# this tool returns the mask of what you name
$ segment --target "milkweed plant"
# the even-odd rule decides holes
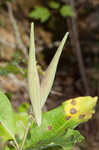
[[[5,150],[40,150],[48,148],[53,149],[51,148],[57,147],[57,149],[69,150],[73,147],[75,143],[77,143],[81,142],[84,138],[80,133],[79,131],[74,129],[80,124],[89,120],[95,112],[94,107],[96,106],[97,98],[98,97],[93,97],[89,96],[81,97],[74,98],[67,100],[58,107],[47,112],[42,112],[42,109],[44,105],[51,90],[53,83],[57,67],[58,62],[65,42],[67,39],[69,33],[67,32],[63,38],[51,62],[46,70],[42,79],[40,83],[40,81],[36,64],[35,48],[34,37],[34,25],[35,24],[31,23],[30,40],[30,46],[28,62],[28,86],[29,94],[31,102],[32,109],[31,113],[28,113],[28,108],[23,111],[15,112],[12,107],[8,99],[5,94],[1,91],[0,92],[0,138],[3,144],[0,148],[0,149]]]

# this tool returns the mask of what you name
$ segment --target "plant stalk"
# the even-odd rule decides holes
[[[23,150],[24,145],[28,134],[28,132],[30,128],[32,122],[32,118],[31,116],[26,129],[24,135],[22,142],[21,148],[18,150]]]
[[[15,145],[16,150],[20,150],[19,147],[19,146],[15,138],[13,138]]]

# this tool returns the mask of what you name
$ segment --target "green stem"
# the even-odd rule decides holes
[[[20,150],[19,147],[19,146],[15,138],[13,138],[15,145],[16,150]]]
[[[30,128],[32,120],[32,119],[31,117],[29,121],[25,132],[24,135],[21,147],[19,150],[23,150],[24,145],[28,134],[28,132]]]

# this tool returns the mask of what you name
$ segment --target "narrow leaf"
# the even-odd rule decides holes
[[[0,90],[0,125],[1,123],[0,128],[2,128],[5,132],[6,134],[6,131],[9,135],[9,138],[16,139],[14,137],[15,131],[15,127],[14,114],[13,110],[9,101],[7,97],[6,98],[6,94],[5,96]],[[0,134],[1,136],[3,135],[1,134]]]
[[[41,106],[42,108],[45,103],[50,91],[52,87],[56,71],[58,62],[62,51],[64,45],[66,40],[67,40],[68,34],[70,33],[67,32],[64,37],[60,44],[60,45],[55,55],[47,69],[41,82]]]
[[[41,108],[40,104],[41,100],[40,93],[40,85],[39,78],[36,65],[35,51],[34,36],[34,25],[32,22],[31,26],[30,41],[30,49],[29,54],[28,69],[28,79],[29,93],[32,105],[35,118],[38,125],[39,127],[41,123]]]

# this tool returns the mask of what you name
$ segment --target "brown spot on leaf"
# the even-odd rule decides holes
[[[52,126],[49,125],[48,128],[48,130],[52,130]]]
[[[85,114],[80,114],[79,117],[79,119],[83,119],[85,116]]]
[[[66,116],[66,120],[69,120],[71,117],[72,116]]]
[[[71,102],[72,105],[76,105],[76,102],[73,98]]]
[[[73,114],[77,113],[77,110],[75,108],[71,108],[70,111],[71,114]]]

